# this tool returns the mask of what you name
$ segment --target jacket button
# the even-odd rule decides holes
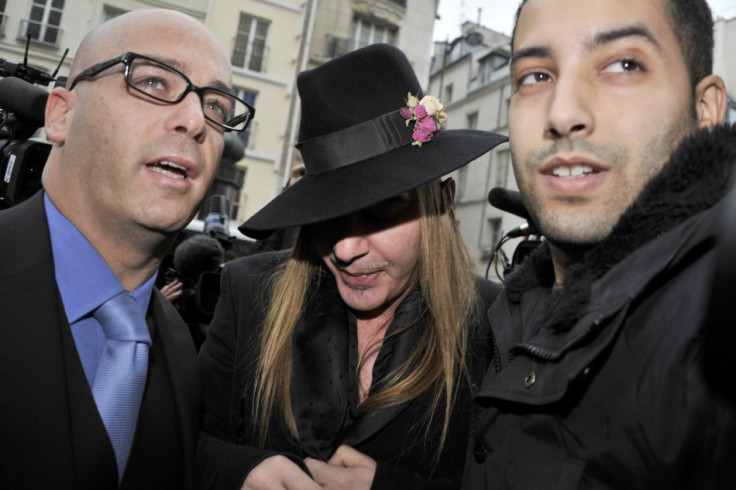
[[[525,377],[524,382],[524,386],[525,388],[529,388],[535,384],[536,380],[536,376],[535,372],[531,372]]]
[[[482,444],[477,444],[474,448],[473,452],[475,461],[478,463],[483,463],[485,460],[488,452],[486,447]]]

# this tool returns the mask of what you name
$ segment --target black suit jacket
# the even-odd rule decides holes
[[[55,280],[53,260],[42,195],[41,191],[29,200],[0,213],[0,378],[0,489],[54,488],[71,490],[117,488],[114,454],[95,405],[75,347]],[[194,348],[186,326],[174,308],[156,289],[148,311],[149,326],[154,327],[152,359],[137,432],[123,486],[143,488],[192,488],[191,468],[198,427],[200,389]],[[178,468],[174,479],[163,471],[159,477],[169,483],[156,480],[149,462],[160,464],[168,458],[170,463],[162,466]],[[158,432],[149,429],[162,427]]]

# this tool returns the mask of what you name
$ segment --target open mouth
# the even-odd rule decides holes
[[[148,168],[169,178],[178,179],[186,179],[188,175],[187,168],[169,161],[162,161],[156,162],[147,165]]]

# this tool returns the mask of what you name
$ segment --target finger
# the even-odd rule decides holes
[[[248,475],[241,490],[319,490],[320,486],[314,481],[296,464],[284,456],[274,456],[266,459],[254,468]]]
[[[373,460],[364,454],[347,445],[341,445],[327,462],[330,464],[348,467],[363,466],[370,466]]]

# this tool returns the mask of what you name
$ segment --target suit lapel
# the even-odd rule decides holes
[[[193,477],[191,473],[194,452],[199,430],[200,388],[200,380],[197,368],[196,351],[188,328],[175,308],[158,290],[154,289],[151,307],[157,333],[162,345],[181,431],[185,461],[185,467],[188,473],[185,478],[186,485],[192,485]]]

